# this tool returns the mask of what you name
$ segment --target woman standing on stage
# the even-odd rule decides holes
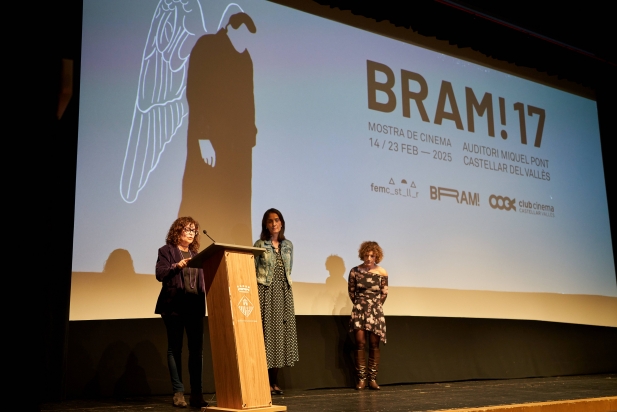
[[[359,250],[359,257],[364,263],[351,269],[348,280],[348,293],[353,304],[350,322],[350,331],[355,334],[356,348],[354,354],[357,380],[356,389],[364,389],[368,378],[369,389],[379,390],[380,388],[376,381],[380,358],[379,344],[380,340],[386,343],[386,327],[383,306],[388,294],[388,274],[384,268],[377,265],[383,259],[383,251],[377,242],[367,241],[361,244]],[[368,371],[367,369],[365,348],[368,335],[369,346]]]
[[[293,261],[293,244],[284,237],[285,227],[285,221],[281,212],[271,207],[264,214],[262,220],[262,228],[259,240],[255,242],[254,247],[266,248],[266,252],[258,257],[255,261],[261,313],[271,394],[276,395],[284,394],[279,386],[277,377],[279,368],[286,366],[292,366],[299,360],[297,344],[297,339],[291,274]]]
[[[173,393],[173,405],[177,407],[188,407],[184,397],[184,386],[182,380],[182,352],[184,331],[186,331],[189,355],[188,362],[191,390],[190,406],[202,407],[209,406],[203,398],[202,387],[203,342],[203,319],[205,315],[205,286],[203,270],[187,266],[190,259],[198,253],[199,245],[199,223],[190,217],[180,217],[173,222],[166,236],[166,245],[159,248],[156,266],[156,278],[163,284],[156,305],[155,313],[161,315],[166,327],[168,345],[167,358]]]

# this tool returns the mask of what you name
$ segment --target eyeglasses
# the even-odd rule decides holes
[[[197,229],[185,228],[184,227],[183,231],[188,234],[192,234],[191,233],[195,235],[198,233]]]

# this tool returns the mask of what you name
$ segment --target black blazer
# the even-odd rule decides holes
[[[167,315],[180,314],[179,312],[185,297],[184,281],[181,268],[176,266],[183,258],[179,249],[175,246],[170,245],[166,245],[158,249],[158,256],[156,264],[156,279],[162,283],[162,287],[157,302],[155,310],[155,314]],[[197,288],[202,304],[198,306],[198,311],[195,315],[205,316],[205,287],[204,274],[202,269],[198,269]],[[191,251],[191,256],[196,255]]]

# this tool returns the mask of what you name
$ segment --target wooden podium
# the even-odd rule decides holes
[[[287,411],[286,406],[273,406],[268,378],[266,357],[255,268],[255,257],[265,252],[266,249],[218,243],[214,242],[189,261],[189,267],[203,268],[204,272],[209,327],[215,383],[217,407],[203,407],[201,411]]]

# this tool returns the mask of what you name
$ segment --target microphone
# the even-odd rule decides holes
[[[213,238],[209,236],[206,230],[204,230],[206,229],[202,230],[204,234],[214,242],[216,242]]]

